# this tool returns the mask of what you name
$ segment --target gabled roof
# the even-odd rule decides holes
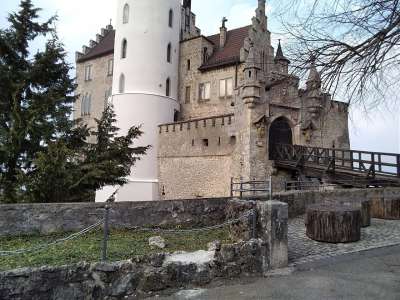
[[[92,48],[88,53],[79,58],[77,62],[79,63],[83,62],[103,56],[111,54],[114,52],[115,30],[110,30],[97,45]]]
[[[201,66],[198,70],[205,71],[210,69],[233,65],[240,62],[240,51],[243,46],[245,39],[248,35],[249,30],[252,26],[247,26],[235,29],[234,29],[227,32],[227,38],[225,46],[221,48],[220,45],[220,34],[217,34],[206,37],[210,42],[214,44],[214,51],[212,56],[208,59],[206,63]],[[103,39],[86,54],[79,58],[77,62],[79,63],[83,62],[113,53],[114,52],[115,30],[111,30],[105,35]]]
[[[214,44],[214,52],[212,56],[198,69],[204,71],[215,68],[226,66],[233,65],[240,62],[240,51],[244,44],[244,39],[248,36],[249,30],[252,26],[246,26],[240,28],[234,29],[227,32],[227,38],[225,46],[221,48],[220,45],[220,34],[211,35],[206,38]]]

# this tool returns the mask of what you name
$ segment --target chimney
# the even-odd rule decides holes
[[[220,48],[223,48],[225,46],[227,38],[227,29],[225,25],[225,24],[228,20],[225,16],[222,20],[222,25],[220,29]]]

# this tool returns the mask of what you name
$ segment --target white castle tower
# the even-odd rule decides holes
[[[112,100],[117,118],[117,125],[121,130],[121,134],[125,134],[131,126],[142,124],[142,130],[144,134],[135,145],[139,146],[152,145],[151,149],[144,158],[136,163],[129,178],[129,183],[119,190],[116,197],[117,201],[142,201],[159,199],[158,174],[157,166],[158,124],[173,122],[175,113],[179,110],[178,95],[179,46],[181,25],[181,9],[180,0],[118,0],[114,54],[114,67]],[[96,201],[104,201],[116,188],[109,187],[97,192]]]

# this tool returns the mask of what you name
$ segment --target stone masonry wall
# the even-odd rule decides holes
[[[356,202],[361,200],[370,199],[391,197],[395,194],[400,195],[400,188],[378,188],[376,189],[372,188],[370,189],[339,189],[328,191],[301,191],[285,192],[274,194],[274,199],[288,204],[288,208],[289,218],[293,218],[306,213],[306,206],[317,203],[324,203]]]
[[[31,269],[22,269],[4,272],[0,272],[0,299],[7,300],[37,300],[46,299],[50,300],[115,299],[139,299],[167,289],[174,289],[192,286],[202,286],[217,278],[233,278],[241,275],[264,274],[264,266],[265,244],[260,240],[256,239],[231,245],[223,245],[215,251],[201,251],[193,253],[160,254],[114,263],[99,263],[91,264],[83,263],[75,265],[59,267],[46,267]]]
[[[210,55],[214,46],[204,37],[200,37],[188,40],[181,43],[180,54],[180,74],[179,101],[181,104],[181,116],[183,120],[187,120],[195,118],[200,118],[224,114],[232,113],[233,111],[231,104],[234,100],[234,96],[226,98],[220,98],[219,93],[219,84],[222,79],[232,78],[235,88],[235,80],[237,76],[238,82],[243,78],[243,65],[222,68],[205,72],[201,72],[197,69],[202,65],[202,50],[207,47]],[[199,83],[211,82],[210,100],[199,100]],[[190,87],[190,102],[186,104],[186,87]],[[190,60],[190,70],[188,70],[188,60]]]
[[[226,197],[230,195],[231,155],[236,146],[235,128],[234,126],[235,118],[231,115],[225,116],[160,126],[160,132],[159,136],[160,142],[158,158],[160,190],[161,199],[174,199],[215,197],[215,195]]]
[[[162,253],[143,257],[135,257],[129,260],[115,263],[96,263],[92,264],[82,263],[68,266],[56,267],[27,268],[4,272],[0,272],[0,299],[28,300],[50,299],[48,300],[75,299],[137,299],[167,289],[187,288],[191,286],[202,286],[217,278],[232,278],[243,275],[265,275],[270,269],[286,267],[288,262],[287,247],[287,204],[274,201],[248,201],[231,201],[229,210],[225,206],[225,212],[229,211],[231,215],[255,207],[258,218],[254,228],[254,235],[252,239],[246,239],[235,244],[225,245],[214,244],[208,251],[201,250],[193,253],[179,252],[171,254]],[[203,215],[200,210],[195,214]]]
[[[92,128],[96,126],[94,118],[100,119],[105,108],[106,98],[106,92],[111,91],[112,83],[112,75],[108,75],[108,62],[113,59],[113,54],[108,55],[82,63],[77,63],[76,68],[77,83],[78,85],[76,93],[79,97],[74,104],[74,119],[82,118],[82,120]],[[81,110],[82,98],[87,93],[91,95],[91,111],[90,115],[86,116],[81,115]],[[85,68],[88,64],[92,66],[92,79],[89,81],[85,81]]]
[[[110,213],[110,226],[113,228],[123,228],[127,226],[141,226],[148,227],[153,226],[157,227],[162,226],[169,227],[179,225],[186,227],[194,227],[212,225],[223,223],[226,217],[226,208],[228,204],[228,199],[221,198],[217,199],[203,199],[172,201],[136,202],[121,202],[113,203]],[[0,236],[9,236],[35,234],[49,234],[57,232],[62,232],[77,231],[87,227],[95,223],[103,217],[105,203],[76,203],[74,204],[32,204],[0,205]]]

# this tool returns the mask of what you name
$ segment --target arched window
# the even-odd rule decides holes
[[[90,115],[91,109],[91,95],[87,93],[82,97],[81,106],[81,114],[82,116],[86,116]]]
[[[119,80],[119,93],[124,93],[125,89],[125,78],[124,74],[121,74]]]
[[[127,54],[127,40],[125,39],[124,38],[122,42],[121,57],[122,59],[126,58]]]
[[[123,24],[127,24],[129,21],[129,5],[127,4],[125,4],[123,10]]]
[[[166,83],[166,96],[169,97],[170,95],[170,78],[167,78]]]
[[[167,47],[167,62],[170,63],[171,63],[171,51],[172,51],[171,47],[171,43],[169,43]]]
[[[174,16],[173,11],[174,10],[170,9],[169,14],[169,27],[172,28],[173,26],[173,18]]]

